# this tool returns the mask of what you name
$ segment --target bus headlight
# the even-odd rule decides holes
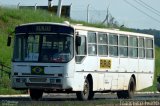
[[[20,78],[16,78],[16,82],[19,82],[20,84]]]
[[[61,83],[61,79],[56,79],[56,83],[60,84]]]
[[[61,79],[50,79],[50,83],[55,84],[60,84],[61,83]]]
[[[50,79],[50,83],[54,83],[53,84],[55,83],[55,79]]]
[[[16,78],[16,82],[21,83],[25,83],[26,82],[26,78]]]

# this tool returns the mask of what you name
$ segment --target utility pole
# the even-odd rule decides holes
[[[88,4],[87,9],[87,23],[89,23],[89,8],[90,4]]]
[[[35,5],[35,12],[37,9],[37,2]]]
[[[48,8],[52,6],[51,5],[52,0],[48,0]]]
[[[51,4],[52,0],[48,0],[48,8],[51,8]]]
[[[64,0],[59,0],[57,12],[57,16],[60,17],[61,17],[62,4],[62,1]]]
[[[20,1],[17,6],[17,9],[19,9],[20,5]]]
[[[48,9],[50,12],[51,8],[51,4],[52,0],[48,0]]]
[[[107,9],[107,13],[105,18],[103,22],[101,23],[104,24],[107,20],[107,27],[109,24],[109,19],[110,15],[109,12],[109,6]]]

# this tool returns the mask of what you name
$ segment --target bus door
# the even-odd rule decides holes
[[[78,31],[75,33],[77,33],[75,43],[75,56],[76,54],[75,59],[76,63],[75,68],[76,71],[85,71],[86,70],[85,67],[85,61],[87,54],[86,43],[86,39],[87,31],[76,30]]]

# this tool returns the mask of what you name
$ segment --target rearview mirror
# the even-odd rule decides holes
[[[77,46],[81,46],[81,37],[80,36],[76,36],[76,44]]]

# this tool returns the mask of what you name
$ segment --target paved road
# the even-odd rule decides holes
[[[74,103],[73,106],[77,103],[82,103],[82,105],[85,105],[93,103],[95,105],[96,103],[96,106],[103,106],[101,105],[97,105],[97,103],[101,104],[105,101],[104,105],[105,104],[112,103],[129,105],[127,104],[134,101],[134,103],[139,103],[139,105],[140,105],[145,102],[148,101],[155,101],[153,105],[160,105],[160,94],[158,93],[140,93],[136,94],[134,98],[132,99],[126,100],[118,99],[116,95],[117,94],[112,93],[104,94],[99,93],[95,95],[93,100],[86,102],[78,101],[75,94],[45,94],[43,95],[43,99],[38,102],[36,101],[32,101],[29,96],[30,95],[19,95],[9,96],[11,95],[4,96],[0,95],[0,105],[5,106],[20,106],[17,104],[20,104],[24,106],[27,106],[33,104],[40,103],[45,105],[40,105],[43,106],[49,106],[51,106],[47,104],[57,105],[58,104],[63,105],[67,103],[70,104],[66,106],[70,106],[73,102]],[[32,105],[35,106],[39,106],[37,105]],[[148,102],[146,103],[150,104]],[[131,105],[133,105],[132,103]]]

